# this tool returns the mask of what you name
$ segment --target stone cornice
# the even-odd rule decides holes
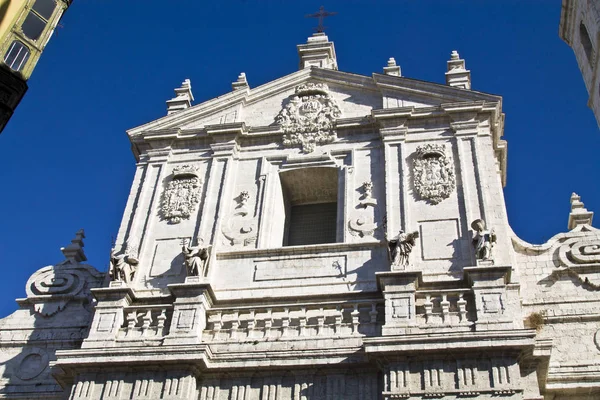
[[[501,96],[470,90],[466,90],[452,87],[442,84],[425,81],[403,77],[392,76],[378,73],[372,75],[374,81],[382,91],[389,90],[399,93],[406,93],[422,97],[442,99],[446,102],[468,102],[481,101],[492,102],[501,101]]]
[[[417,353],[447,351],[457,350],[462,352],[466,349],[476,351],[504,350],[513,349],[519,351],[525,348],[534,346],[535,330],[503,330],[499,331],[469,332],[450,332],[413,335],[384,336],[363,339],[365,352],[369,354],[386,356],[395,353]]]

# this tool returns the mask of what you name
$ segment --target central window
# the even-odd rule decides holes
[[[335,243],[337,238],[338,194],[338,169],[334,167],[314,167],[289,170],[279,173],[283,192],[283,202],[285,210],[285,224],[283,246],[291,246],[330,243]]]

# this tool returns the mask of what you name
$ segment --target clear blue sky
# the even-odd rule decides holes
[[[0,317],[17,309],[13,298],[25,296],[24,285],[33,271],[64,259],[58,248],[67,245],[77,230],[84,227],[87,235],[85,250],[91,265],[106,271],[112,236],[116,235],[133,176],[135,162],[125,130],[166,115],[165,102],[184,78],[191,78],[196,104],[228,92],[239,73],[245,71],[252,88],[298,69],[296,45],[305,42],[316,22],[302,16],[317,11],[320,5],[340,14],[326,20],[328,37],[335,42],[340,70],[365,75],[381,71],[389,57],[395,57],[406,77],[443,83],[447,59],[454,48],[466,59],[474,90],[503,95],[506,118],[505,137],[508,141],[508,184],[505,191],[510,223],[517,234],[528,242],[541,243],[557,233],[566,231],[570,193],[576,191],[590,210],[600,211],[600,189],[596,178],[600,168],[600,133],[591,111],[586,106],[587,94],[571,49],[557,37],[561,0],[445,1],[241,1],[75,0],[48,46],[30,80],[28,93],[0,138],[1,218],[0,227]]]

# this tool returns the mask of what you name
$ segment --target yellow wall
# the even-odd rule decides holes
[[[28,2],[27,0],[0,0],[0,42],[10,30],[17,17]]]

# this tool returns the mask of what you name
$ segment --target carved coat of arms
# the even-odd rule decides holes
[[[316,145],[329,143],[336,140],[335,119],[341,117],[341,112],[334,99],[330,96],[328,86],[323,83],[307,83],[296,87],[295,94],[290,98],[288,103],[275,118],[276,123],[281,125],[284,133],[283,144],[289,147],[300,145],[304,154],[314,151]]]
[[[437,204],[449,197],[456,185],[454,171],[451,158],[446,156],[445,150],[445,146],[441,144],[432,144],[431,143],[417,147],[413,172],[415,189],[421,198],[429,201],[433,204]]]
[[[198,175],[198,167],[189,165],[183,165],[173,168],[173,174],[164,191],[160,211],[163,219],[173,224],[177,224],[183,219],[188,219],[194,211],[199,202],[201,193],[202,181]]]

